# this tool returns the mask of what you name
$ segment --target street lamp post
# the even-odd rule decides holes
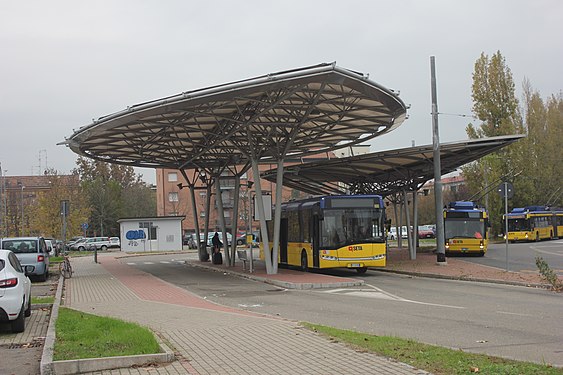
[[[24,196],[24,189],[25,187],[22,183],[21,185],[21,194],[20,198],[21,202],[21,235],[23,238],[24,234],[24,223],[25,225],[24,216],[24,200],[23,202]]]

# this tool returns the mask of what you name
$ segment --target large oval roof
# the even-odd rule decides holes
[[[210,168],[227,164],[240,164],[251,159],[274,160],[286,155],[294,156],[320,152],[358,143],[391,131],[405,121],[406,107],[394,92],[371,81],[365,75],[328,63],[315,66],[276,73],[236,82],[192,91],[131,106],[119,112],[102,117],[79,129],[64,142],[76,153],[93,159],[133,166],[182,169],[191,168]]]

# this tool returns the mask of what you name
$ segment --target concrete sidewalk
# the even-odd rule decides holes
[[[94,374],[308,374],[350,374],[354,373],[385,374],[426,374],[426,372],[392,360],[368,353],[358,352],[341,343],[334,342],[301,327],[295,322],[218,305],[203,299],[187,291],[127,265],[125,259],[118,259],[118,252],[98,255],[99,264],[93,263],[92,257],[71,259],[75,273],[71,279],[66,280],[64,306],[98,315],[110,316],[136,322],[151,328],[175,350],[177,361],[167,365],[101,371]],[[283,270],[281,278],[291,281],[299,280],[300,275],[293,275]],[[315,285],[319,279],[311,273],[313,279],[302,279],[303,283]],[[257,272],[253,277],[268,277]]]

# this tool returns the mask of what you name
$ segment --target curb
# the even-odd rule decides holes
[[[228,268],[223,269],[219,269],[215,267],[205,265],[191,262],[186,262],[186,264],[195,267],[209,270],[217,272],[223,272],[240,277],[257,281],[273,285],[287,289],[306,290],[328,288],[336,288],[356,286],[363,286],[366,282],[363,280],[358,280],[346,282],[313,283],[295,283],[286,281],[271,279],[246,273],[239,272]]]
[[[483,279],[470,277],[460,276],[452,276],[436,274],[405,271],[385,269],[373,269],[373,268],[369,270],[382,272],[387,273],[393,273],[421,277],[438,279],[442,279],[464,281],[498,284],[517,286],[538,288],[545,289],[550,289],[550,286],[546,284],[529,283],[513,281],[502,280],[496,279]]]
[[[66,375],[100,371],[121,368],[126,368],[134,366],[140,366],[152,363],[165,363],[172,362],[175,358],[174,353],[156,336],[160,346],[164,353],[138,355],[97,358],[57,361],[53,361],[54,374],[61,375]]]
[[[40,365],[40,375],[54,375],[53,357],[55,337],[55,323],[57,319],[62,295],[62,291],[64,280],[63,276],[59,276],[58,284],[54,302],[51,308],[51,313],[47,333],[45,339]]]
[[[150,363],[167,363],[175,360],[174,352],[155,334],[157,340],[163,353],[125,356],[94,358],[59,361],[53,361],[54,345],[56,337],[55,327],[55,323],[58,317],[63,286],[64,282],[64,278],[60,275],[54,303],[52,303],[51,314],[40,363],[40,375],[59,375],[76,374],[86,372],[92,372],[120,368],[125,368],[133,366],[141,366]]]

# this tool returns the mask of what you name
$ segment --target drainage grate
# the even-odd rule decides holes
[[[13,343],[11,344],[6,348],[11,349],[17,349],[34,348],[43,346],[44,342],[44,338],[37,338],[28,343]]]

